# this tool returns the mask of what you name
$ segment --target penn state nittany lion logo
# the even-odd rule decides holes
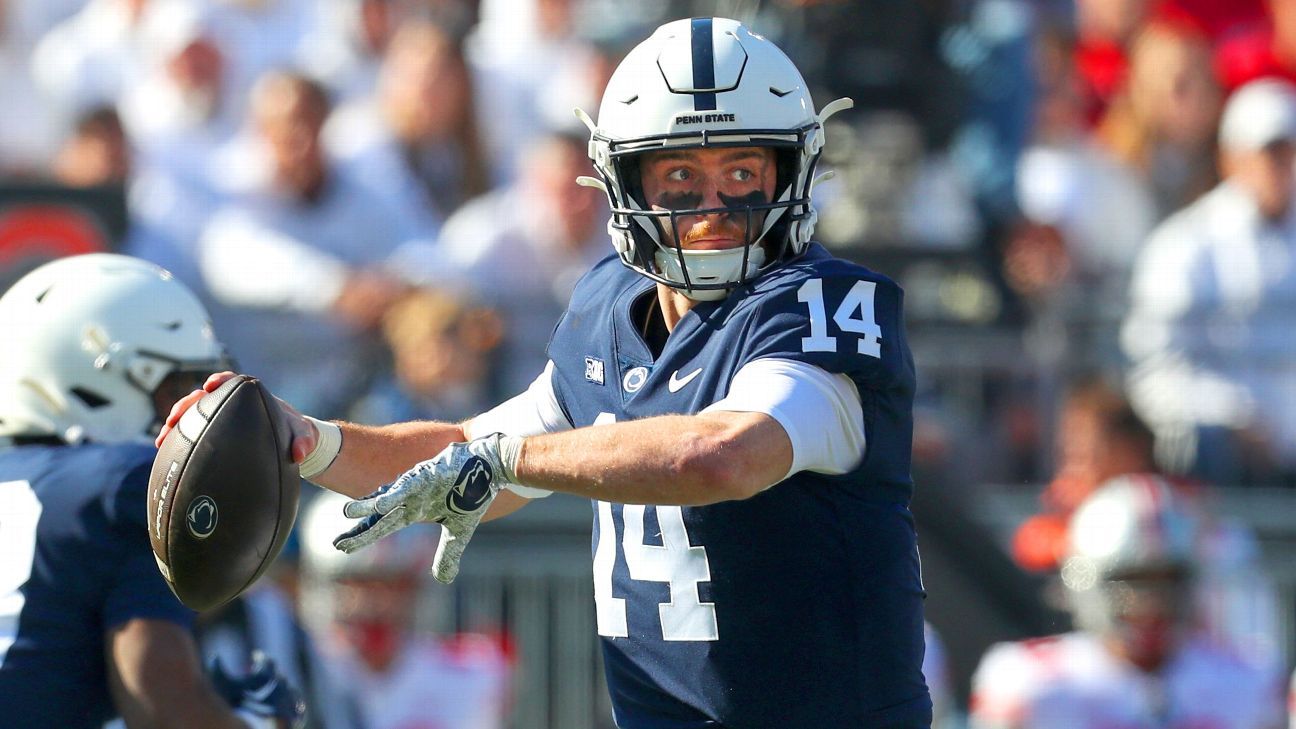
[[[456,481],[447,494],[446,503],[448,508],[458,514],[470,514],[481,508],[489,497],[493,474],[488,463],[481,458],[474,456],[465,463]]]
[[[215,531],[218,520],[218,511],[215,501],[208,496],[202,495],[191,501],[186,513],[186,521],[189,532],[196,538],[200,540],[208,538]]]

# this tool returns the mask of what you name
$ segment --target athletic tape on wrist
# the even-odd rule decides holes
[[[501,434],[498,442],[501,461],[505,471],[503,480],[508,483],[517,483],[516,471],[524,438]]]
[[[544,498],[552,494],[551,490],[517,484],[517,468],[524,439],[520,437],[511,436],[500,434],[499,445],[500,459],[505,473],[503,474],[504,488],[528,499]]]
[[[340,451],[342,443],[342,434],[339,426],[333,422],[323,421],[307,416],[302,416],[315,425],[319,435],[316,446],[306,458],[298,465],[301,477],[309,480],[321,474],[331,466]]]

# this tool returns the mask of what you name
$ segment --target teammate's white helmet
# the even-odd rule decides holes
[[[613,211],[608,230],[622,262],[645,276],[678,289],[693,299],[718,299],[765,270],[803,252],[811,239],[817,216],[810,202],[815,168],[824,144],[823,122],[833,114],[852,105],[849,99],[838,99],[817,113],[803,77],[788,57],[771,42],[731,19],[695,18],[666,23],[624,58],[607,85],[595,124],[584,112],[576,112],[591,130],[589,153],[601,180],[582,178],[581,182],[604,188]],[[778,178],[773,201],[725,209],[765,220],[760,230],[749,230],[747,245],[732,250],[688,251],[665,244],[661,226],[672,225],[679,216],[719,211],[682,210],[653,212],[641,196],[638,156],[659,149],[766,146],[776,149]]]
[[[147,441],[158,418],[152,395],[169,375],[179,372],[208,373],[225,367],[224,349],[214,336],[208,314],[198,299],[166,270],[142,260],[115,254],[90,254],[54,260],[28,273],[0,297],[0,437],[53,437],[69,443]]]
[[[1062,579],[1072,594],[1077,624],[1099,632],[1121,631],[1121,621],[1140,608],[1138,601],[1148,598],[1147,588],[1157,591],[1156,599],[1169,598],[1172,603],[1153,607],[1170,609],[1170,619],[1182,622],[1190,613],[1191,598],[1185,593],[1198,562],[1198,517],[1192,504],[1164,478],[1150,473],[1120,476],[1104,483],[1077,509],[1069,525],[1069,550],[1062,569]]]

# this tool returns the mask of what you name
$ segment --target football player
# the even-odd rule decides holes
[[[589,150],[598,177],[579,180],[607,192],[613,252],[581,279],[548,347],[549,363],[526,392],[463,424],[417,422],[370,428],[294,417],[294,454],[308,479],[357,498],[390,481],[380,493],[346,504],[346,515],[363,520],[335,543],[349,553],[415,521],[436,521],[444,528],[432,570],[441,581],[453,580],[464,548],[482,517],[503,515],[552,490],[592,499],[594,598],[616,722],[623,728],[720,727],[927,727],[933,710],[923,676],[923,588],[909,499],[914,371],[903,328],[901,290],[885,276],[833,257],[811,239],[817,215],[810,201],[827,118],[852,104],[843,98],[816,110],[800,72],[774,44],[731,19],[697,18],[667,23],[627,55],[607,85],[596,122],[579,112],[591,131]],[[196,391],[173,407],[170,425],[203,394]],[[212,389],[230,374],[208,380]]]
[[[128,727],[269,728],[295,726],[305,712],[294,689],[281,680],[271,663],[259,661],[247,677],[231,678],[218,666],[208,682],[191,635],[192,614],[171,593],[155,564],[145,520],[148,477],[155,452],[148,441],[167,405],[224,364],[223,349],[211,332],[207,313],[195,296],[161,269],[143,261],[113,254],[91,254],[49,262],[17,281],[0,300],[0,504],[0,716],[0,727],[96,728],[119,714]]]
[[[1200,561],[1200,519],[1183,495],[1161,476],[1138,474],[1109,479],[1078,508],[1069,525],[1067,553],[1062,573],[1079,631],[1058,636],[991,647],[973,677],[972,724],[979,729],[1108,729],[1112,727],[1210,727],[1214,729],[1279,729],[1283,715],[1281,681],[1215,645],[1195,629],[1191,583]]]
[[[301,606],[304,619],[317,638],[330,665],[355,693],[365,725],[370,729],[413,729],[417,727],[442,727],[446,729],[497,729],[505,725],[511,661],[500,640],[479,633],[440,635],[416,628],[416,614],[426,615],[418,600],[437,541],[435,525],[415,525],[353,556],[340,553],[332,544],[333,537],[350,526],[341,509],[347,497],[323,491],[306,506],[301,518]]]

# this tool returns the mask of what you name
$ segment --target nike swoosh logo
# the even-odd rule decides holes
[[[700,367],[682,378],[678,377],[678,370],[671,375],[668,384],[669,391],[673,393],[677,392],[687,385],[701,373],[703,368]]]

